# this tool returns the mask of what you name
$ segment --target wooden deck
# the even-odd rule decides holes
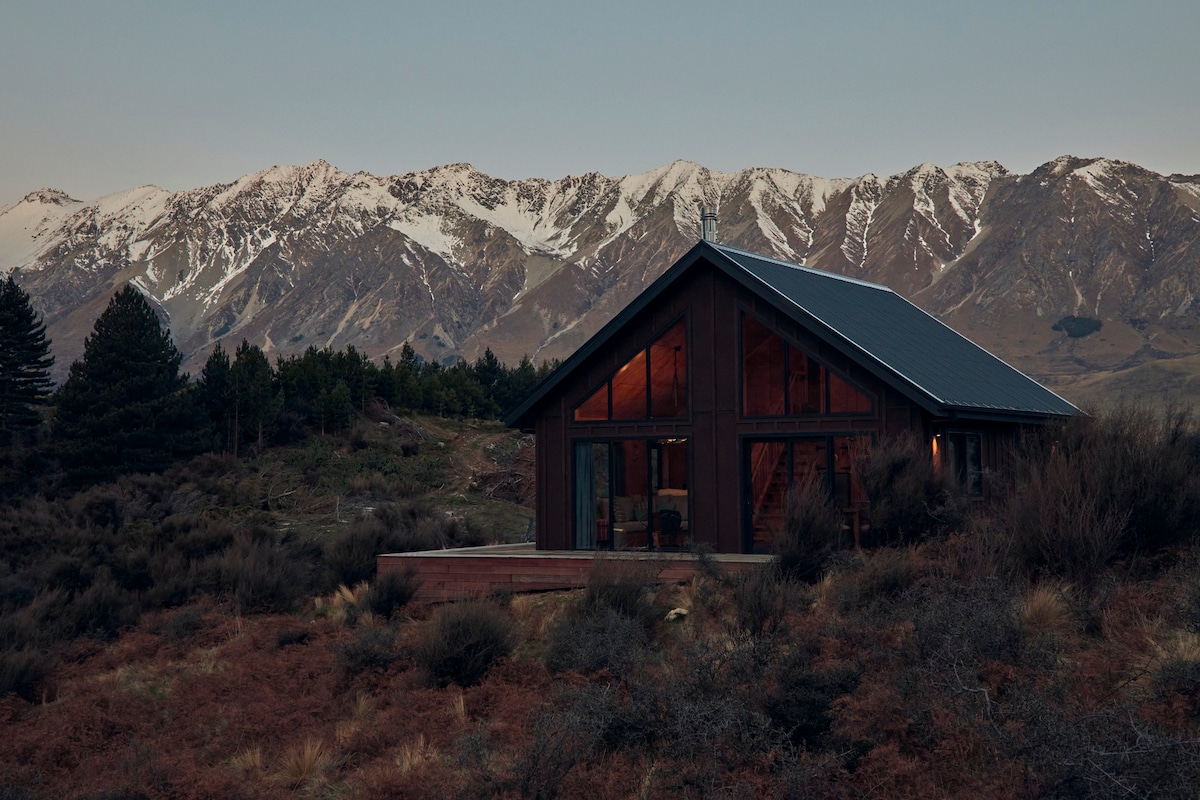
[[[537,551],[532,543],[378,555],[377,562],[379,575],[401,571],[411,566],[423,582],[415,600],[429,602],[438,602],[481,596],[498,592],[531,592],[583,587],[597,559],[653,561],[661,566],[657,579],[659,583],[685,582],[699,572],[698,558],[695,554],[630,551],[596,553],[575,551]],[[726,571],[747,571],[770,560],[770,555],[711,554],[710,558]]]

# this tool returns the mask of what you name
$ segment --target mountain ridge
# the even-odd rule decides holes
[[[1200,311],[1200,177],[1158,174],[1124,161],[1063,155],[1022,176],[988,160],[941,167],[925,162],[897,175],[827,179],[767,166],[722,173],[682,159],[636,175],[607,177],[594,172],[557,179],[498,180],[463,162],[392,176],[343,172],[325,161],[270,167],[226,183],[177,192],[145,185],[83,203],[56,189],[39,189],[0,209],[0,274],[15,269],[45,315],[63,373],[112,290],[130,280],[159,304],[193,369],[216,340],[247,338],[272,353],[352,345],[373,356],[388,355],[408,340],[428,359],[474,358],[488,346],[504,360],[567,356],[699,238],[699,206],[719,207],[721,243],[890,286],[957,329],[1050,384],[1063,384],[1159,359],[1193,354]],[[1053,323],[1069,314],[1103,321],[1100,333],[1077,341],[1052,330]]]

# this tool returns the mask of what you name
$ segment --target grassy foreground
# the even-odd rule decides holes
[[[368,562],[380,548],[512,539],[522,534],[529,511],[520,504],[528,444],[494,425],[417,420],[429,438],[375,427],[242,461],[206,457],[156,477],[136,477],[62,497],[32,496],[2,511],[6,572],[0,576],[2,665],[0,798],[368,797],[655,798],[1193,797],[1200,782],[1200,553],[1195,534],[1197,440],[1188,420],[1154,422],[1128,412],[1058,432],[1050,447],[1017,464],[1011,498],[985,515],[971,512],[910,463],[902,447],[880,450],[863,475],[891,475],[890,484],[872,484],[882,545],[860,553],[832,546],[828,518],[792,509],[779,565],[737,578],[713,568],[687,585],[654,587],[653,565],[600,560],[587,589],[428,607],[410,604],[410,581],[374,581]]]

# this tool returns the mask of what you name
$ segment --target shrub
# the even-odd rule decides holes
[[[382,473],[376,471],[354,476],[347,481],[346,488],[347,496],[373,501],[385,501],[394,499],[396,495],[392,481],[386,478]]]
[[[97,578],[86,591],[72,602],[70,608],[74,618],[75,633],[105,639],[114,638],[121,628],[136,624],[140,616],[140,607],[136,597],[116,584],[105,566],[98,570]]]
[[[31,703],[38,699],[39,692],[49,672],[48,660],[40,653],[26,649],[0,651],[0,697],[12,693]]]
[[[385,552],[412,552],[441,549],[445,547],[463,546],[447,536],[447,529],[453,526],[449,519],[444,517],[440,519],[432,516],[428,516],[414,520],[392,533],[387,540]]]
[[[1061,453],[1052,453],[1006,503],[1003,516],[1011,543],[1010,566],[1014,572],[1035,576],[1059,577],[1086,586],[1092,583],[1101,569],[1117,554],[1129,517],[1129,510],[1122,511],[1087,487],[1088,478],[1077,473],[1079,467]]]
[[[890,607],[893,600],[912,587],[921,575],[916,552],[913,548],[880,548],[858,554],[847,560],[845,568],[839,567],[824,587],[828,598],[839,613],[847,614],[859,609],[886,604]]]
[[[578,709],[573,708],[565,713],[546,709],[534,721],[534,737],[515,764],[516,782],[521,797],[533,800],[551,800],[561,795],[563,780],[577,764],[585,763],[595,755],[596,736]]]
[[[807,480],[797,482],[788,492],[785,507],[784,526],[775,544],[779,568],[784,576],[810,583],[820,579],[830,556],[840,543],[842,522],[841,514],[831,502],[822,479],[814,475]]]
[[[311,633],[303,629],[286,629],[279,632],[277,636],[276,644],[278,648],[296,645],[303,645],[308,643],[311,638]]]
[[[492,540],[487,531],[471,520],[457,517],[446,517],[442,525],[441,538],[449,547],[475,547],[489,544]]]
[[[372,580],[377,572],[376,556],[383,553],[408,552],[439,549],[455,542],[446,535],[457,531],[456,523],[444,517],[440,518],[426,505],[414,503],[402,507],[390,506],[377,508],[370,517],[353,522],[330,545],[325,556],[331,584],[351,585]]]
[[[1022,635],[1018,611],[1018,597],[1012,585],[993,579],[988,579],[969,584],[949,584],[921,587],[906,595],[902,602],[913,608],[914,633],[921,657],[938,668],[960,664],[970,667],[985,659],[1015,664],[1020,654]]]
[[[430,682],[440,688],[452,683],[465,687],[478,683],[497,660],[508,655],[512,651],[511,622],[501,610],[486,601],[465,601],[441,607],[435,614],[424,634],[416,653],[417,664],[427,672]]]
[[[385,669],[397,658],[393,634],[385,629],[366,627],[359,629],[354,639],[342,646],[339,656],[339,661],[346,675],[352,676],[369,669]]]
[[[328,547],[325,558],[331,583],[350,586],[373,579],[376,569],[376,557],[385,550],[386,529],[377,518],[369,518],[351,523]]]
[[[733,598],[738,626],[748,635],[759,638],[772,636],[781,630],[794,587],[782,576],[778,563],[771,563],[743,575],[734,585]]]
[[[939,474],[923,441],[912,432],[883,437],[871,447],[863,449],[856,460],[856,468],[868,502],[869,531],[863,544],[875,545],[913,543],[934,535],[945,534],[959,527],[966,519],[968,503],[961,490],[943,474]]]
[[[296,554],[302,547],[288,546],[277,538],[274,533],[265,531],[248,531],[239,534],[232,545],[219,555],[208,557],[200,569],[206,576],[206,585],[216,591],[229,595],[241,609],[282,612],[290,610],[312,585],[301,565],[303,559]]]
[[[200,608],[193,606],[181,610],[171,616],[162,627],[163,633],[174,641],[184,641],[189,639],[203,627],[203,615]]]
[[[773,725],[790,738],[793,743],[816,751],[827,746],[832,720],[831,707],[834,701],[854,690],[859,680],[858,672],[849,667],[843,666],[824,671],[815,670],[806,654],[802,650],[794,649],[785,654],[773,670],[765,700],[765,710]]]
[[[74,611],[66,593],[60,589],[48,589],[37,594],[27,606],[18,610],[8,611],[0,615],[0,646],[17,649],[33,645],[46,645],[62,639],[74,637],[77,633],[75,628]]]
[[[547,668],[553,672],[572,670],[591,673],[607,670],[619,678],[626,678],[640,669],[647,659],[648,639],[645,626],[641,621],[624,615],[610,607],[602,607],[585,614],[577,612],[566,614],[556,622],[549,632],[544,662]]]
[[[189,560],[199,560],[209,555],[221,552],[233,542],[240,529],[239,525],[231,521],[221,520],[208,520],[190,515],[180,515],[166,518],[159,527],[159,534],[162,540],[170,543],[171,549]]]
[[[593,563],[584,592],[577,610],[581,615],[590,616],[609,609],[627,618],[640,621],[647,630],[655,624],[661,615],[651,599],[650,587],[656,583],[659,565],[649,561],[596,557]]]
[[[1014,457],[1014,490],[999,515],[1014,542],[1009,567],[1024,574],[1060,577],[1086,585],[1117,555],[1156,555],[1173,550],[1200,535],[1200,437],[1192,412],[1173,408],[1158,414],[1141,407],[1126,405],[1088,415],[1077,415],[1062,426],[1027,437]]]
[[[420,580],[411,566],[402,571],[389,572],[379,576],[368,592],[366,603],[372,613],[390,620],[396,612],[410,602],[420,588]]]

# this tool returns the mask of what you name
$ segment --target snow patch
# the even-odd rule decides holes
[[[65,193],[50,189],[43,189],[31,193],[21,200],[0,208],[0,276],[14,269],[31,265],[42,252],[57,243],[57,235],[63,223],[75,213],[83,204],[68,197]]]
[[[846,218],[846,234],[840,249],[848,260],[860,268],[864,267],[867,256],[869,229],[873,219],[873,215],[882,197],[883,189],[877,177],[872,174],[867,174],[853,187],[851,203]]]
[[[400,218],[392,219],[387,223],[388,227],[403,234],[431,252],[435,253],[448,261],[452,261],[454,249],[462,245],[461,240],[443,231],[445,221],[441,216],[413,214]]]

